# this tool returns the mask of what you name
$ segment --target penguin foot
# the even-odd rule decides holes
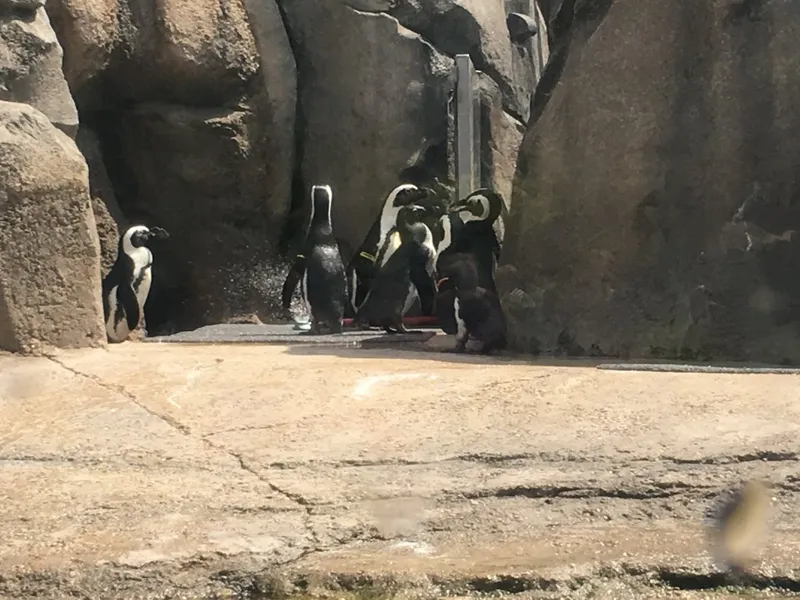
[[[467,341],[466,339],[458,341],[457,340],[455,347],[453,348],[453,352],[458,354],[467,352],[466,351]]]

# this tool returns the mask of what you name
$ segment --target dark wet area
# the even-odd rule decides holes
[[[206,326],[190,331],[181,332],[171,335],[146,338],[142,341],[153,343],[265,343],[288,344],[331,345],[337,346],[388,345],[415,343],[423,343],[434,337],[441,330],[430,328],[422,328],[411,330],[406,334],[388,334],[379,329],[369,330],[346,330],[339,334],[315,335],[296,329],[294,324],[220,324]]]

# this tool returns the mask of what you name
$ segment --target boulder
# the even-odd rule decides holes
[[[795,48],[800,26],[800,14],[791,3],[757,3],[734,0],[693,1],[617,0],[613,2],[575,1],[572,23],[537,92],[535,123],[529,124],[519,157],[511,210],[498,282],[515,348],[522,351],[631,357],[729,358],[794,363],[799,361],[800,251],[800,184],[796,167],[800,160],[800,57]],[[620,43],[630,39],[647,40],[641,44]]]
[[[53,124],[72,137],[77,133],[78,114],[62,71],[62,51],[44,8],[44,0],[0,0],[0,100],[25,103],[33,106],[46,115]]]
[[[289,198],[288,186],[280,187],[287,177],[277,169],[288,165],[271,163],[271,141],[254,122],[250,110],[202,109],[170,105],[141,105],[125,113],[120,130],[121,146],[139,190],[125,201],[126,216],[132,221],[162,226],[171,233],[170,241],[161,245],[162,254],[155,254],[154,293],[163,285],[169,287],[177,328],[186,328],[201,323],[221,322],[245,313],[269,314],[269,301],[278,302],[278,289],[265,288],[272,279],[270,265],[274,258],[274,246]]]
[[[135,222],[166,227],[172,238],[155,250],[154,282],[145,310],[149,333],[164,331],[163,326],[193,327],[246,313],[269,314],[273,292],[266,292],[274,278],[275,246],[290,207],[295,148],[296,73],[294,59],[278,5],[272,0],[159,0],[155,3],[142,0],[50,0],[48,6],[65,49],[65,72],[76,97],[84,125],[98,137],[81,145],[91,154],[92,186],[118,227]],[[103,218],[104,265],[112,254],[113,227]]]
[[[43,113],[28,105],[0,101],[0,164],[6,165],[0,172],[0,348],[11,351],[35,352],[47,346],[76,347],[100,346],[105,343],[100,292],[99,246],[90,201],[87,165],[74,142],[54,126]]]
[[[302,114],[301,166],[305,189],[300,200],[307,211],[307,188],[314,184],[330,183],[334,192],[332,214],[336,234],[340,238],[345,261],[361,242],[375,219],[386,196],[398,183],[399,174],[425,146],[436,148],[431,154],[446,170],[447,118],[447,95],[452,87],[453,62],[421,36],[401,25],[398,20],[384,12],[365,12],[351,7],[342,1],[290,0],[282,3],[298,64],[300,109]]]
[[[48,5],[55,28],[64,47],[64,71],[81,109],[106,107],[112,101],[165,102],[207,106],[219,105],[246,93],[248,85],[259,74],[260,58],[243,1],[199,0],[188,3],[183,0],[159,0],[155,2],[144,0],[49,0]]]

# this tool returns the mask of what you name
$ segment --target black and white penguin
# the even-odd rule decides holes
[[[332,333],[341,333],[344,314],[348,300],[345,270],[338,245],[333,233],[331,220],[332,190],[329,185],[313,185],[311,191],[311,214],[302,253],[297,254],[285,281],[282,292],[282,303],[285,310],[289,309],[291,297],[299,280],[301,284],[301,294],[311,319],[311,333],[321,333],[325,330]]]
[[[387,258],[380,254],[377,261],[380,265],[376,274],[372,277],[370,288],[364,300],[359,307],[353,323],[360,328],[374,324],[383,328],[388,333],[403,333],[407,331],[403,323],[403,317],[410,307],[416,295],[420,295],[422,302],[429,292],[425,287],[427,281],[432,281],[435,254],[431,231],[426,225],[416,219],[425,212],[425,208],[415,205],[404,206],[398,216],[396,229],[393,233],[398,243]],[[424,290],[420,293],[417,288],[418,284]]]
[[[384,263],[399,246],[399,236],[393,235],[396,231],[397,219],[401,208],[413,204],[417,204],[431,193],[425,188],[421,188],[415,185],[406,183],[398,186],[393,189],[384,202],[380,215],[373,225],[348,266],[348,284],[351,303],[354,311],[358,310],[370,288],[370,283],[380,267],[379,255],[383,255]]]
[[[496,294],[494,274],[500,251],[500,244],[495,233],[493,226],[503,209],[502,196],[483,187],[473,192],[462,201],[451,207],[449,214],[442,216],[439,221],[439,242],[437,247],[435,312],[440,326],[446,334],[457,334],[457,327],[454,304],[456,292],[450,277],[454,269],[462,273],[462,286],[467,284],[465,277],[476,279],[474,285],[479,286]]]
[[[117,343],[127,340],[129,335],[141,324],[145,327],[144,308],[152,281],[153,254],[147,245],[150,240],[168,238],[169,234],[163,229],[156,227],[151,228],[141,225],[136,225],[128,228],[119,239],[116,261],[102,282],[102,298],[107,337],[110,342]]]
[[[463,261],[451,269],[448,279],[454,291],[453,309],[456,328],[454,353],[465,353],[468,340],[471,338],[481,343],[480,354],[489,354],[496,350],[505,349],[507,344],[507,332],[505,319],[498,296],[495,292],[476,284],[475,264],[469,261]]]
[[[413,229],[418,232],[426,259],[425,261],[415,261],[411,264],[410,271],[411,284],[404,308],[403,315],[407,314],[416,299],[419,298],[422,315],[429,316],[434,315],[436,290],[435,282],[436,274],[436,264],[437,254],[432,231],[423,221],[413,224]]]
[[[499,194],[487,188],[481,188],[471,193],[460,202],[452,206],[449,212],[458,216],[463,225],[458,234],[454,236],[450,248],[452,252],[468,252],[474,255],[481,269],[492,275],[492,290],[494,291],[493,275],[501,250],[501,245],[494,230],[494,224],[503,212],[504,202]]]

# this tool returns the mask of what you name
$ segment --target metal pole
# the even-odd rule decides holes
[[[457,79],[456,102],[456,127],[457,189],[458,199],[462,199],[476,189],[475,158],[475,105],[473,95],[473,88],[474,68],[470,56],[466,54],[457,54],[456,59]]]

